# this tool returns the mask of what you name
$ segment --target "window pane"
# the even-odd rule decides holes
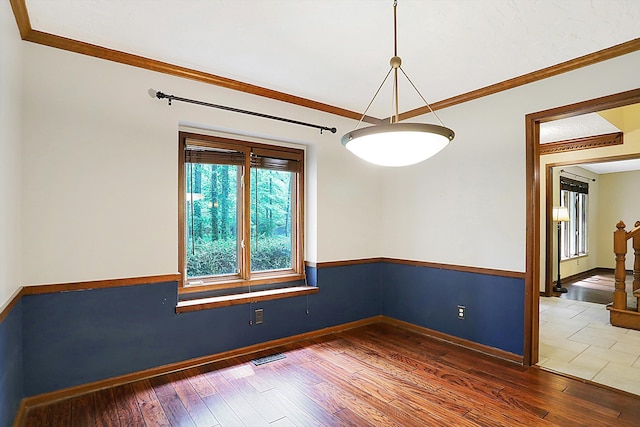
[[[570,221],[561,223],[561,251],[562,259],[566,259],[587,254],[588,230],[587,231],[588,217],[588,194],[571,191],[561,190],[561,206],[567,206],[569,213]]]
[[[569,222],[561,222],[561,255],[562,259],[566,259],[570,257],[569,248]],[[569,208],[568,209],[570,212],[569,203],[569,191],[563,190],[561,192],[561,206]]]
[[[588,239],[587,226],[588,199],[588,195],[583,193],[578,195],[579,222],[578,225],[579,247],[579,254],[587,254],[587,243]]]
[[[186,198],[185,221],[186,226],[187,278],[231,274],[236,274],[238,270],[238,211],[237,194],[239,175],[239,167],[234,165],[185,163]]]
[[[295,179],[296,175],[294,172],[256,168],[251,168],[251,272],[293,268],[293,251],[296,227],[294,210],[295,206]]]

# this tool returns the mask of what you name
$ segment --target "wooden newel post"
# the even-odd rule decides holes
[[[640,288],[640,237],[636,234],[633,239],[634,257],[634,265],[633,278],[634,276],[633,284],[633,288],[634,292]],[[635,228],[640,227],[640,221],[636,221]]]
[[[627,299],[625,287],[626,271],[625,264],[627,248],[627,242],[625,228],[626,226],[622,220],[616,226],[617,229],[614,233],[614,250],[616,262],[615,269],[615,288],[613,298],[613,309],[626,310],[627,308]]]

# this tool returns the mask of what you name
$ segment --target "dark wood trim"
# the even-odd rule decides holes
[[[137,67],[166,74],[189,79],[280,101],[356,120],[360,120],[361,114],[349,110],[227,78],[103,47],[46,33],[32,29],[24,0],[10,0],[14,14],[22,39],[26,41]],[[470,101],[590,65],[640,50],[640,37],[632,40],[577,58],[482,88],[433,103],[431,109],[439,110]],[[400,114],[399,119],[403,120],[429,113],[429,108],[425,106]],[[366,116],[362,121],[373,124],[387,123],[388,118],[382,119]]]
[[[390,258],[382,258],[382,262],[385,262],[415,266],[457,271],[461,272],[465,272],[513,278],[524,279],[526,273],[503,270],[466,266],[419,261]]]
[[[356,120],[361,118],[363,114],[338,107],[285,93],[232,79],[176,65],[104,47],[32,29],[25,0],[10,0],[18,28],[23,40],[55,48],[111,61],[140,68],[197,81],[272,99]],[[369,116],[365,116],[362,121],[373,124],[380,124],[382,120]]]
[[[32,29],[25,2],[25,0],[10,0],[10,2],[14,15],[18,29],[23,40],[28,36]]]
[[[519,355],[499,349],[491,347],[454,336],[427,328],[410,323],[398,320],[390,317],[382,316],[382,322],[398,327],[406,329],[443,341],[485,354],[521,365],[523,364],[523,357]]]
[[[347,266],[374,263],[383,262],[384,258],[377,257],[375,258],[369,258],[348,260],[336,261],[318,262],[314,262],[306,261],[305,265],[316,268],[325,268]]]
[[[606,147],[610,146],[621,145],[623,144],[623,132],[613,133],[579,138],[542,144],[540,147],[540,155],[554,154],[580,150]]]
[[[251,292],[188,300],[179,301],[176,307],[176,313],[195,311],[251,303],[256,303],[262,301],[272,300],[314,294],[319,293],[319,288],[314,286],[298,286]]]
[[[540,200],[539,188],[540,184],[539,169],[539,144],[527,144],[525,148],[526,163],[525,167],[526,181],[526,188],[525,192],[526,204],[525,278],[524,325],[524,338],[523,361],[525,366],[531,366],[538,362],[539,346],[538,334],[539,320],[539,290],[533,287],[539,288],[539,274],[540,262],[539,257],[534,257],[530,254],[539,253],[539,214],[534,214],[539,208]],[[526,141],[539,141],[540,124],[525,117],[525,126]]]
[[[180,274],[166,274],[168,275],[147,276],[128,278],[113,279],[70,283],[24,286],[22,289],[22,294],[27,295],[44,294],[62,292],[107,288],[127,286],[168,282],[178,282]]]
[[[624,106],[634,104],[640,102],[640,88],[627,91],[590,100],[580,102],[565,106],[557,107],[533,113],[527,114],[525,119],[539,123],[544,123],[552,121],[600,111]],[[538,139],[535,145],[540,145]]]
[[[306,261],[305,265],[319,269],[323,268],[347,266],[363,264],[386,262],[390,263],[449,270],[464,272],[522,279],[525,277],[525,273],[503,270],[475,267],[436,263],[431,262],[381,257],[371,258],[338,261],[320,262],[314,262]]]
[[[539,320],[540,247],[540,217],[539,206],[541,194],[540,189],[540,151],[539,128],[541,123],[633,104],[640,103],[640,89],[634,89],[629,91],[529,114],[525,115],[526,189],[526,256],[525,291],[525,302],[524,361],[525,365],[535,364],[538,360]],[[635,39],[635,44],[640,45],[639,39]],[[593,158],[583,162],[594,162]],[[575,164],[580,162],[571,162]]]
[[[439,110],[474,100],[541,80],[624,55],[640,50],[640,37],[596,52],[595,52],[539,70],[482,88],[456,96],[431,104],[432,110]],[[430,109],[425,106],[400,114],[400,120],[404,120],[430,113]]]
[[[363,114],[338,107],[297,96],[224,77],[136,55],[99,46],[43,32],[32,30],[24,40],[30,42],[119,63],[178,77],[184,78],[233,90],[288,103],[356,120],[361,118]],[[362,121],[374,124],[380,123],[380,119],[367,116]]]
[[[28,408],[26,405],[25,399],[22,399],[21,401],[13,423],[13,427],[22,427],[26,419],[26,415]]]
[[[3,304],[0,308],[0,324],[4,320],[15,306],[20,300],[24,293],[22,287],[20,287],[12,294],[8,301]]]
[[[36,406],[48,404],[57,401],[107,388],[118,386],[136,381],[170,373],[184,370],[231,358],[254,353],[285,345],[292,344],[303,340],[315,338],[383,321],[381,316],[373,317],[305,333],[252,345],[241,348],[164,365],[132,373],[67,388],[34,396],[24,398],[21,407],[28,409]]]

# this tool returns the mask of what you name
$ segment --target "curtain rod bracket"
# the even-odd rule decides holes
[[[295,120],[246,110],[225,106],[210,103],[186,98],[179,97],[172,95],[168,95],[160,91],[155,91],[151,88],[148,93],[153,97],[160,99],[168,99],[168,105],[171,106],[173,100],[214,108],[220,109],[228,111],[250,115],[285,122],[319,129],[322,136],[324,129],[334,134],[338,131],[335,127],[330,128],[328,127]]]

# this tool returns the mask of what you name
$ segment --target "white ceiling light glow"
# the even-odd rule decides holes
[[[394,55],[390,61],[391,68],[378,89],[355,129],[342,137],[342,144],[350,151],[364,160],[377,165],[393,167],[406,166],[421,162],[435,155],[448,145],[455,135],[452,130],[444,126],[440,119],[401,67],[402,60],[397,54],[397,1],[394,1]],[[400,70],[440,123],[440,125],[416,123],[399,123],[398,98],[398,70]],[[395,106],[395,110],[389,124],[377,125],[361,129],[357,129],[391,72],[394,72],[393,98]]]
[[[450,140],[448,129],[434,125],[414,123],[396,123],[369,127],[354,131],[346,135],[347,141],[343,143],[348,150],[364,160],[378,165],[392,167],[412,165],[423,161],[431,157],[447,146]]]

